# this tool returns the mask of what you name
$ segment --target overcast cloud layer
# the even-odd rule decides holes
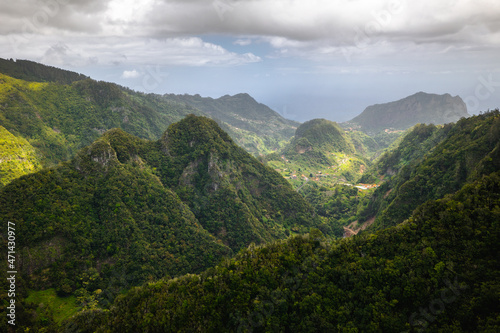
[[[458,94],[465,100],[471,113],[500,106],[500,2],[496,0],[452,0],[430,1],[388,0],[207,0],[107,0],[20,0],[15,2],[3,1],[0,5],[0,57],[32,60],[84,73],[98,79],[116,82],[138,90],[160,93],[198,93],[215,97],[241,92],[247,92],[289,118],[303,120],[320,117],[341,121],[354,117],[370,104],[392,101],[420,91]]]

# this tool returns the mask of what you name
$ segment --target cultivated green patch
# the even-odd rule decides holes
[[[46,290],[33,291],[33,290],[28,291],[28,296],[25,300],[26,303],[31,303],[36,305],[37,314],[43,318],[52,315],[55,322],[59,323],[64,320],[69,318],[78,312],[80,308],[77,303],[77,300],[75,296],[71,296],[62,297],[58,296],[54,287]]]

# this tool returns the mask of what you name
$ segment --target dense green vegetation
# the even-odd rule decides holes
[[[78,150],[91,143],[107,130],[116,127],[122,128],[133,135],[148,139],[158,139],[171,123],[179,120],[186,115],[196,111],[185,107],[169,103],[158,97],[128,91],[116,85],[87,79],[67,85],[56,83],[42,83],[19,80],[0,74],[0,122],[5,129],[14,135],[25,139],[34,147],[43,166],[51,166],[74,156]]]
[[[298,127],[294,137],[289,144],[283,149],[281,153],[283,157],[291,162],[289,168],[293,173],[304,174],[307,178],[310,174],[315,175],[319,171],[330,174],[346,182],[346,179],[353,180],[359,172],[361,165],[367,164],[360,155],[355,156],[356,151],[354,145],[351,140],[337,124],[331,121],[323,119],[315,119],[304,123]]]
[[[317,184],[321,186],[331,187],[337,184],[356,183],[366,170],[370,167],[373,160],[402,133],[381,133],[375,137],[371,137],[362,132],[342,129],[337,123],[323,119],[314,119],[304,123],[297,128],[295,135],[290,142],[278,153],[270,154],[262,158],[263,162],[282,174],[286,178],[299,190]]]
[[[285,178],[289,178],[296,173],[298,179],[289,179],[303,196],[312,204],[319,215],[326,219],[336,235],[341,235],[344,227],[353,224],[355,232],[367,228],[380,229],[397,224],[408,218],[414,209],[427,200],[441,198],[447,194],[456,192],[465,184],[475,180],[479,176],[493,172],[500,168],[498,142],[500,138],[499,119],[498,110],[461,120],[457,123],[437,126],[421,124],[415,126],[393,142],[373,163],[365,158],[364,163],[355,164],[348,154],[330,153],[330,160],[334,157],[344,163],[324,168],[312,162],[315,155],[306,156],[307,153],[314,153],[314,144],[302,154],[291,155],[289,160],[275,154],[267,157],[267,164],[280,171]],[[346,137],[351,139],[357,151],[371,147],[378,147],[376,137],[371,138],[356,131],[345,132]],[[345,186],[345,182],[367,184],[379,184],[376,188],[359,190],[351,186]],[[311,138],[317,146],[322,144]],[[303,176],[311,176],[305,182]]]
[[[375,135],[370,136],[365,133],[361,131],[355,130],[349,130],[348,133],[355,147],[357,153],[371,160],[375,159],[388,148],[395,144],[400,138],[404,136],[404,131],[380,132]]]
[[[302,154],[309,151],[316,151],[325,155],[329,152],[339,152],[349,154],[354,154],[355,150],[354,146],[350,140],[345,134],[343,129],[334,122],[323,119],[313,119],[303,124],[297,128],[294,139],[292,140],[290,144],[283,152],[287,154]]]
[[[231,139],[214,121],[207,118],[190,115],[183,120],[170,126],[159,141],[149,141],[132,136],[119,129],[110,130],[89,146],[79,151],[73,159],[56,167],[18,178],[0,190],[0,220],[16,222],[16,232],[21,236],[16,244],[24,288],[37,290],[55,287],[58,296],[74,295],[82,308],[106,307],[122,291],[148,281],[199,272],[218,263],[222,258],[252,243],[258,244],[284,238],[293,233],[305,233],[312,227],[319,227],[326,232],[332,232],[327,225],[321,225],[312,208],[279,174],[268,168],[235,144]]]
[[[73,72],[64,70],[50,66],[48,66],[31,61],[25,60],[15,60],[11,59],[9,60],[0,58],[0,72],[11,77],[27,81],[36,82],[56,82],[62,84],[70,84],[77,81],[89,78],[87,76]]]
[[[0,126],[0,188],[2,187],[11,181],[23,175],[37,171],[41,169],[41,164],[36,155],[35,150],[25,139],[14,136],[2,126]]]
[[[70,317],[77,313],[80,309],[77,305],[77,300],[75,296],[59,297],[55,289],[51,288],[46,290],[36,291],[30,291],[25,301],[28,304],[38,305],[37,311],[37,315],[44,319],[40,321],[48,321],[53,319],[56,323],[60,323],[61,321]]]
[[[362,220],[377,217],[374,226],[378,229],[398,224],[408,217],[414,209],[427,200],[442,198],[444,195],[455,192],[468,182],[473,181],[482,175],[488,174],[500,169],[500,112],[496,110],[461,120],[454,124],[448,124],[443,126],[425,125],[416,126],[409,134],[405,136],[397,148],[384,154],[376,164],[371,172],[362,181],[369,181],[375,178],[383,178],[384,182],[375,192],[369,201],[368,206],[357,215]]]
[[[338,185],[329,186],[317,185],[316,182],[311,182],[308,186],[304,186],[300,191],[301,195],[314,207],[319,216],[326,220],[326,224],[330,226],[336,237],[342,237],[346,231],[342,228],[349,225],[357,220],[357,213],[365,209],[374,191],[373,189],[367,190],[361,190],[354,186]]]
[[[216,263],[221,256],[231,252],[228,248],[220,244],[201,227],[194,216],[172,191],[163,186],[151,168],[136,160],[124,159],[111,144],[109,136],[117,135],[126,136],[124,132],[116,133],[112,132],[81,151],[75,159],[58,167],[22,177],[6,186],[0,194],[0,215],[3,221],[16,221],[16,231],[24,237],[18,239],[20,259],[29,287],[36,289],[54,287],[62,295],[80,292],[92,292],[99,289],[109,292],[112,276],[117,270],[128,276],[130,284],[137,284],[149,279],[198,271]]]
[[[403,133],[400,131],[393,133],[382,132],[372,137],[360,131],[349,129],[344,130],[336,123],[323,119],[314,119],[299,126],[293,139],[281,152],[268,155],[262,158],[263,162],[282,174],[315,209],[325,225],[329,226],[335,236],[342,237],[345,232],[344,228],[357,223],[359,219],[358,213],[366,211],[373,193],[373,188],[360,190],[354,186],[359,182],[369,183],[371,187],[380,182],[379,178],[373,176],[372,162],[386,149],[391,145],[397,146],[397,142]]]
[[[93,81],[81,75],[30,62],[0,60],[0,117],[0,220],[16,223],[16,306],[17,326],[11,331],[66,332],[419,332],[496,332],[500,330],[500,241],[500,110],[495,110],[447,125],[417,125],[407,131],[385,131],[372,135],[319,118],[300,125],[289,143],[295,125],[244,94],[213,99],[184,95],[144,95],[110,83]],[[445,107],[443,100],[417,94],[411,98],[430,98],[430,104]],[[0,251],[7,252],[5,228],[0,231]],[[5,319],[7,288],[3,288],[0,310]],[[273,153],[256,159],[246,152]],[[0,329],[7,331],[6,321],[0,322]],[[0,268],[7,271],[5,259]]]
[[[164,332],[168,331],[183,332],[201,331],[208,332],[394,332],[427,330],[433,332],[494,332],[500,330],[500,267],[498,258],[500,229],[500,175],[495,173],[466,186],[456,194],[421,206],[405,224],[375,233],[327,244],[319,231],[259,247],[249,247],[235,257],[199,275],[190,275],[177,279],[154,282],[132,290],[118,299],[109,311],[95,310],[82,312],[65,324],[66,329],[87,332]]]
[[[416,331],[426,328],[432,331],[496,331],[499,327],[498,243],[500,214],[500,181],[498,157],[499,111],[493,111],[446,126],[420,125],[409,132],[394,149],[384,154],[369,172],[385,182],[373,192],[360,192],[355,187],[311,185],[300,190],[316,209],[316,213],[284,179],[239,148],[213,120],[192,115],[170,126],[159,141],[142,140],[117,129],[108,132],[69,162],[13,181],[0,191],[0,219],[16,221],[24,240],[20,242],[22,269],[20,293],[28,297],[27,289],[53,288],[58,292],[54,302],[63,305],[56,311],[41,307],[39,301],[20,303],[19,315],[26,327],[85,332],[127,331],[209,331],[214,332],[249,331]],[[372,211],[375,203],[399,199],[390,193],[404,194],[400,180],[409,181],[423,177],[420,170],[446,162],[447,168],[435,168],[425,184],[441,180],[451,188],[412,197],[413,201],[399,210],[409,220],[389,229],[378,221],[390,221],[390,205],[377,216],[376,228],[386,228],[376,233],[363,232],[356,237],[334,241],[330,236],[342,234],[340,227]],[[312,230],[309,236],[293,236],[284,242],[276,240],[313,227],[325,231]],[[76,316],[61,322],[76,307],[83,309]],[[241,249],[233,259],[219,259]],[[445,198],[425,203],[433,195]],[[461,166],[459,156],[470,157]]]
[[[213,116],[238,144],[254,154],[268,153],[283,146],[292,135],[297,124],[283,118],[278,114],[244,94],[233,96],[225,96],[217,100],[205,99],[186,95],[174,98],[170,95],[143,94],[111,83],[95,81],[80,74],[23,60],[13,61],[0,59],[0,125],[17,138],[24,139],[33,147],[39,163],[44,167],[50,167],[74,157],[78,150],[90,144],[106,131],[115,128],[120,128],[129,133],[144,139],[158,140],[170,124],[180,120],[188,114],[207,115]],[[20,175],[19,170],[28,170],[25,165],[13,166],[16,171],[1,174],[0,183],[6,183]],[[23,154],[33,154],[30,147]]]
[[[155,151],[163,150],[167,153],[160,156],[149,155],[144,158],[161,172],[162,181],[176,189],[181,199],[187,202],[204,227],[233,248],[239,248],[250,241],[259,242],[284,237],[291,232],[306,232],[310,226],[317,226],[319,222],[314,216],[312,207],[303,200],[279,174],[263,165],[235,144],[229,137],[214,121],[201,117],[189,116],[184,120],[172,125],[157,144],[161,145]]]
[[[289,140],[293,135],[299,123],[284,118],[268,107],[255,101],[252,97],[247,94],[242,93],[232,96],[227,95],[216,99],[208,98],[204,98],[199,95],[181,95],[167,94],[163,97],[169,100],[185,104],[200,110],[219,123],[224,130],[229,133],[235,142],[253,154],[266,154],[281,149]]]

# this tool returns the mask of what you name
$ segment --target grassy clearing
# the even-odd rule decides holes
[[[78,312],[79,308],[76,304],[76,296],[61,297],[57,296],[55,289],[51,288],[46,290],[36,291],[29,291],[28,298],[27,296],[26,302],[38,304],[37,312],[41,313],[43,311],[48,308],[48,310],[53,314],[55,322],[59,323],[63,320],[68,318],[72,316]]]

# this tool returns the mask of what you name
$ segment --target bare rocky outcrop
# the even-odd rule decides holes
[[[118,162],[116,151],[111,147],[110,143],[104,140],[98,140],[91,145],[81,150],[76,157],[74,163],[76,169],[81,172],[86,173],[97,170],[103,172],[107,172],[109,168],[114,161]]]

